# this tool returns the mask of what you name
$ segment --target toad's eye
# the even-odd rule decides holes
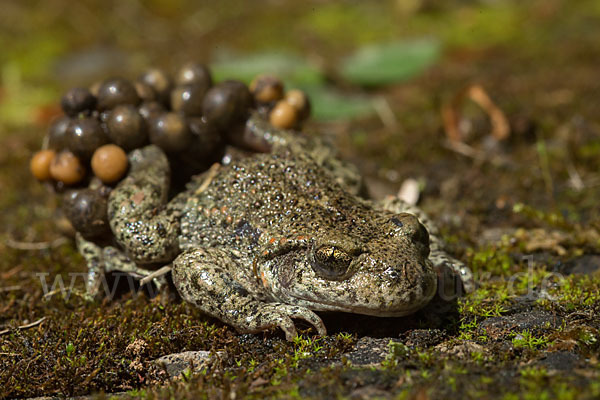
[[[341,280],[346,277],[353,257],[345,251],[336,246],[326,245],[318,248],[314,251],[313,255],[312,266],[316,274],[328,280]]]

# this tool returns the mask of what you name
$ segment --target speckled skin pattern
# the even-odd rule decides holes
[[[437,276],[431,259],[429,233],[413,214],[403,213],[403,202],[393,201],[378,205],[358,197],[339,181],[338,164],[333,167],[322,157],[318,146],[310,150],[282,131],[268,134],[272,153],[254,155],[195,177],[184,191],[168,202],[169,166],[165,155],[157,146],[150,146],[131,152],[129,174],[112,192],[109,199],[109,221],[117,242],[122,249],[114,253],[134,265],[172,262],[173,282],[184,299],[243,332],[257,332],[276,327],[281,328],[289,341],[297,334],[292,318],[302,319],[312,324],[321,336],[326,334],[325,326],[315,311],[340,311],[379,316],[402,316],[412,313],[427,304],[436,292]],[[433,262],[461,264],[445,255],[435,238]],[[104,251],[82,241],[79,246],[82,253]],[[87,256],[91,268],[93,257]]]

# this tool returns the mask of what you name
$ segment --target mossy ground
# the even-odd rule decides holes
[[[600,79],[600,8],[595,1],[539,1],[525,2],[381,2],[378,6],[313,2],[280,4],[262,1],[257,9],[240,2],[200,9],[188,2],[155,1],[112,8],[105,2],[76,3],[55,0],[33,8],[16,1],[5,7],[0,38],[3,45],[0,138],[0,220],[4,231],[0,245],[0,331],[10,330],[0,336],[0,398],[58,395],[64,396],[121,392],[151,398],[224,397],[284,397],[503,398],[600,398],[600,215]],[[395,126],[386,125],[377,117],[314,126],[335,133],[344,156],[358,162],[376,196],[395,192],[404,178],[413,177],[425,182],[421,206],[439,221],[451,252],[471,266],[480,287],[454,304],[428,308],[409,318],[384,320],[343,315],[325,315],[331,336],[316,339],[308,329],[296,342],[287,343],[278,332],[244,336],[165,294],[154,299],[126,294],[113,301],[87,302],[76,292],[84,290],[81,277],[74,283],[75,292],[67,299],[54,295],[45,299],[39,273],[46,273],[50,283],[60,274],[69,286],[69,273],[84,271],[84,263],[70,241],[45,250],[19,250],[10,241],[51,242],[59,237],[51,222],[55,200],[29,176],[27,162],[40,143],[60,91],[71,85],[85,83],[96,76],[68,73],[76,62],[68,56],[91,48],[109,58],[101,76],[117,71],[128,76],[153,63],[172,68],[191,58],[209,58],[220,45],[251,51],[277,46],[302,51],[310,57],[332,56],[322,62],[332,64],[356,44],[424,33],[441,38],[446,52],[441,60],[421,77],[402,84],[367,91],[371,95],[384,95],[396,116]],[[503,145],[486,151],[487,118],[476,109],[466,110],[472,125],[468,143],[483,152],[481,160],[463,156],[445,147],[439,108],[467,83],[481,83],[510,119],[512,134]],[[214,357],[207,369],[172,380],[150,361],[163,355],[188,350],[224,351],[225,357]],[[115,61],[114,51],[129,55],[127,66]],[[39,325],[24,330],[16,327],[45,318]]]

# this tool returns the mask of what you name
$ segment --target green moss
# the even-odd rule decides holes
[[[547,212],[540,210],[534,208],[525,204],[521,203],[516,203],[513,207],[513,212],[525,216],[530,219],[548,224],[548,225],[558,227],[567,230],[573,230],[574,225],[566,220],[563,215],[559,214],[555,212]]]
[[[600,276],[593,276],[585,275],[583,276],[571,275],[569,276],[562,276],[557,280],[555,284],[548,289],[548,298],[538,300],[538,303],[546,307],[551,308],[558,306],[570,311],[580,311],[593,309],[600,303]]]
[[[494,245],[490,245],[476,251],[471,248],[467,250],[467,255],[469,258],[469,265],[475,274],[479,277],[484,274],[488,274],[504,276],[508,275],[513,272],[515,263],[509,253],[504,248]]]
[[[517,348],[523,348],[533,350],[544,348],[548,346],[550,342],[547,336],[536,336],[531,333],[531,331],[526,329],[520,332],[513,333],[512,344]]]

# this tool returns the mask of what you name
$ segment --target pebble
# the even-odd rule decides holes
[[[211,359],[211,352],[207,351],[188,351],[180,353],[176,353],[163,356],[155,360],[154,363],[164,366],[168,374],[172,378],[180,377],[183,372],[193,366],[193,371],[199,371],[206,368]],[[220,351],[215,353],[216,357],[224,357],[226,356],[225,352]]]

